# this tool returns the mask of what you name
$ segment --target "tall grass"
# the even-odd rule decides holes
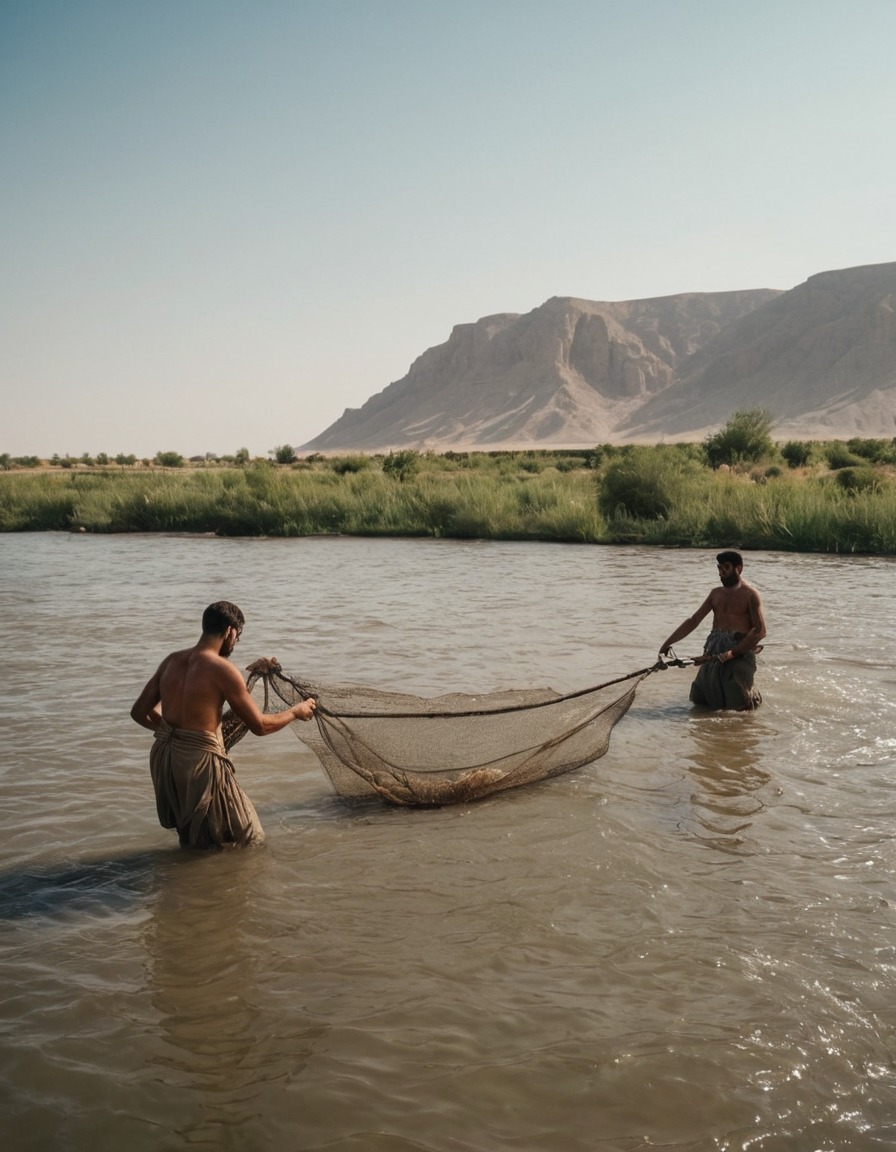
[[[705,472],[684,484],[668,516],[641,520],[622,514],[610,518],[607,538],[655,544],[716,547],[727,543],[744,547],[805,552],[850,552],[896,554],[896,488],[891,484],[854,491],[846,490],[827,477],[783,475],[758,482],[742,475]]]
[[[0,531],[181,532],[238,536],[375,535],[651,544],[678,546],[733,546],[800,551],[859,552],[896,555],[896,485],[885,469],[875,469],[876,483],[854,487],[836,481],[837,473],[768,470],[741,473],[708,468],[659,448],[607,454],[595,462],[505,454],[497,458],[428,460],[420,470],[401,479],[375,466],[339,470],[330,464],[287,468],[261,463],[245,468],[95,472],[63,470],[0,473]]]

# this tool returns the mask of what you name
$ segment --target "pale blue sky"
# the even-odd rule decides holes
[[[4,209],[0,218],[0,450],[18,454],[202,452],[263,454],[283,442],[299,445],[406,373],[413,358],[447,339],[453,326],[496,312],[527,312],[555,294],[610,300],[759,287],[792,288],[817,271],[896,260],[896,0],[252,0],[1,0],[0,5],[0,135]]]

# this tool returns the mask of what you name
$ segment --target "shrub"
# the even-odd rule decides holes
[[[731,465],[742,462],[756,462],[774,453],[775,447],[770,435],[774,419],[768,410],[758,407],[736,411],[721,430],[704,440],[704,448],[709,465],[716,468],[723,464]]]
[[[893,442],[882,439],[872,439],[852,438],[845,444],[848,450],[858,456],[873,463],[882,464],[891,464],[896,463],[896,446]]]
[[[37,468],[40,464],[40,459],[35,456],[27,456],[11,457],[9,453],[4,453],[0,455],[0,470],[8,471],[14,468]]]
[[[184,458],[181,454],[174,451],[160,451],[155,455],[154,462],[157,466],[171,468],[182,468],[185,462]]]
[[[618,458],[623,451],[622,447],[608,443],[599,445],[587,452],[585,459],[585,467],[596,470],[613,460]]]
[[[788,441],[781,447],[781,454],[790,468],[797,468],[807,466],[812,456],[812,443],[804,441]]]
[[[865,492],[873,490],[881,486],[881,476],[874,468],[867,464],[865,465],[844,467],[837,471],[834,480],[840,487],[849,492]]]
[[[296,458],[295,452],[292,446],[288,444],[284,444],[276,447],[272,450],[272,454],[276,463],[283,464],[290,464],[294,462]]]
[[[676,504],[682,499],[688,480],[697,474],[697,466],[672,450],[660,448],[635,448],[607,466],[599,485],[598,506],[602,514],[608,518],[621,515],[644,520],[666,519]]]
[[[351,455],[353,456],[338,457],[333,459],[331,463],[332,470],[338,474],[343,475],[365,471],[371,467],[371,461],[369,457],[362,455]]]
[[[865,465],[867,462],[861,457],[850,451],[844,443],[836,442],[828,446],[825,454],[828,465],[832,470]]]
[[[408,449],[396,453],[390,452],[383,462],[382,466],[384,474],[403,482],[411,478],[418,472],[420,465],[419,455],[416,451]]]

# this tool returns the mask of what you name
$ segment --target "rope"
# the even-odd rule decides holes
[[[330,710],[318,700],[316,714],[342,719],[368,719],[372,718],[405,719],[440,719],[498,715],[530,710],[558,704],[581,697],[636,678],[642,679],[654,672],[672,666],[686,666],[686,662],[675,659],[671,661],[660,660],[653,665],[597,685],[540,701],[486,708],[432,713],[388,711],[342,712],[337,713]],[[287,683],[304,699],[311,698],[312,694],[305,690],[302,685],[277,669],[262,675],[266,682],[271,679],[273,689],[282,700],[286,701],[273,682],[274,677]]]

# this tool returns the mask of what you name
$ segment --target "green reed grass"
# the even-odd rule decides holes
[[[767,470],[767,475],[694,467],[668,469],[652,460],[634,476],[641,515],[632,515],[625,503],[625,479],[604,491],[602,468],[558,466],[550,458],[531,469],[529,457],[509,454],[473,467],[464,462],[427,460],[418,472],[402,481],[377,467],[340,471],[328,465],[292,469],[261,463],[248,468],[94,472],[54,471],[0,474],[0,531],[180,532],[243,536],[297,536],[335,534],[505,539],[714,547],[726,545],[780,550],[896,554],[896,482],[882,469],[876,485],[853,490],[835,481],[836,473]],[[652,508],[644,478],[660,487],[661,500]]]

